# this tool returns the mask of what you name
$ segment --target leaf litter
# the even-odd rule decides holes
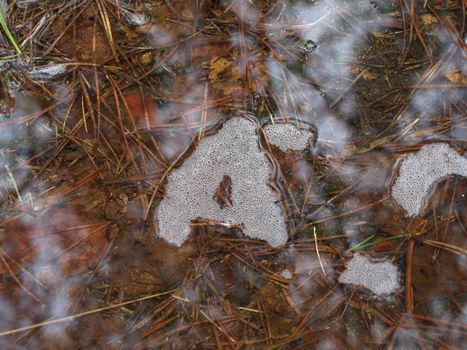
[[[61,1],[11,1],[3,13],[11,35],[0,42],[2,53],[0,79],[0,183],[1,223],[0,342],[2,348],[157,348],[170,349],[203,348],[358,348],[379,346],[393,348],[448,348],[461,344],[466,335],[465,316],[465,178],[450,175],[435,184],[421,216],[409,217],[389,200],[398,161],[432,141],[443,142],[465,154],[465,110],[463,102],[464,19],[460,2],[372,1],[243,1],[225,2],[147,1],[129,2],[100,0],[65,3]],[[267,156],[275,159],[280,202],[287,227],[287,241],[280,249],[245,236],[241,229],[193,222],[188,240],[177,248],[158,237],[155,210],[166,194],[167,178],[217,122],[248,112],[262,125],[284,121],[314,126],[313,147],[307,151],[283,153],[261,136]],[[392,261],[400,272],[402,288],[388,298],[371,297],[365,289],[337,283],[348,258],[357,252]],[[208,200],[228,208],[234,192],[234,183],[220,178]],[[11,62],[27,62],[27,69]],[[21,53],[12,44],[13,37]]]

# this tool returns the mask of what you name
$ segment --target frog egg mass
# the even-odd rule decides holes
[[[424,145],[418,152],[408,156],[403,160],[399,169],[399,175],[392,187],[391,194],[394,199],[406,212],[408,216],[420,215],[424,207],[426,199],[429,195],[433,184],[452,174],[467,176],[467,159],[444,143],[434,143]]]
[[[184,160],[182,164],[168,175],[165,198],[160,202],[156,210],[156,217],[160,236],[169,242],[179,246],[186,240],[191,232],[191,222],[203,219],[230,226],[240,226],[244,235],[266,241],[273,247],[281,246],[286,243],[288,236],[284,213],[280,199],[280,193],[269,185],[274,167],[266,154],[259,148],[258,123],[245,117],[231,117],[216,134],[203,138],[189,157]],[[218,187],[228,179],[231,195],[229,206],[220,204],[215,199]]]
[[[399,281],[399,272],[396,266],[389,261],[377,262],[373,262],[366,256],[362,254],[357,254],[347,262],[345,271],[339,276],[338,281],[345,284],[350,284],[364,287],[370,290],[377,295],[390,294],[400,288]]]
[[[295,125],[291,123],[277,123],[275,124],[269,124],[264,127],[264,130],[270,144],[274,145],[284,152],[291,151],[300,151],[304,150],[309,146],[314,138],[314,134],[310,130],[299,128]]]

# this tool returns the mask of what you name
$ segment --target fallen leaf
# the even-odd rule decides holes
[[[456,71],[452,72],[449,72],[444,74],[444,77],[452,83],[456,84],[467,85],[467,76],[466,76],[460,71]]]
[[[223,73],[224,73],[231,63],[230,61],[225,58],[222,58],[216,57],[211,60],[210,65],[209,79],[212,80],[218,80],[223,78],[219,76]]]
[[[439,23],[438,19],[433,15],[429,13],[428,13],[421,15],[421,20],[424,26],[431,26],[434,24],[435,24]]]
[[[70,277],[78,274],[95,265],[103,259],[107,251],[108,245],[105,234],[107,223],[83,211],[77,207],[53,208],[45,213],[37,213],[37,215],[25,214],[11,219],[5,222],[3,236],[1,240],[1,246],[8,258],[9,264],[12,270],[18,270],[19,265],[25,268],[38,279],[48,283],[56,282],[62,277]],[[0,264],[0,275],[7,272],[6,264]]]
[[[211,83],[212,91],[213,95],[217,97],[231,96],[237,96],[241,94],[242,89],[242,85],[240,82],[241,79],[238,67],[226,58],[215,57],[211,60],[210,65],[210,71],[208,77]]]
[[[356,75],[358,75],[360,73],[361,69],[357,66],[353,66],[351,67],[350,68],[350,72],[351,72]]]
[[[152,98],[145,96],[139,92],[135,92],[124,96],[125,102],[128,108],[129,113],[134,120],[137,126],[147,126],[152,127],[161,125],[160,117],[157,111],[156,101]]]
[[[378,77],[375,74],[368,70],[369,71],[364,72],[362,76],[365,80],[370,81],[375,79]]]

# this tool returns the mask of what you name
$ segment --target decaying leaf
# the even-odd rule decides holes
[[[52,208],[45,213],[24,214],[6,221],[1,241],[1,246],[13,271],[18,270],[21,266],[26,269],[38,279],[47,282],[57,281],[61,277],[68,277],[78,274],[95,265],[104,258],[108,248],[108,243],[105,236],[105,227],[109,224],[82,211],[76,207]],[[0,264],[0,275],[5,273],[9,270],[4,264]]]
[[[208,77],[212,85],[214,95],[224,96],[239,95],[241,91],[240,74],[238,67],[232,62],[225,58],[214,57],[210,62],[210,69]]]
[[[438,19],[436,17],[429,13],[428,13],[421,15],[421,20],[424,26],[431,26],[431,25],[439,23]]]
[[[449,72],[444,74],[444,77],[452,83],[457,84],[467,85],[467,76],[466,76],[460,71],[452,71],[454,72]]]
[[[149,97],[145,96],[138,92],[124,95],[124,99],[128,109],[128,111],[131,116],[135,121],[138,126],[157,126],[161,125],[160,117],[157,113],[155,100]]]
[[[378,77],[375,74],[370,71],[366,71],[362,76],[365,80],[370,81],[375,79]]]
[[[225,58],[222,58],[216,57],[211,60],[210,65],[209,79],[212,80],[217,80],[221,78],[220,75],[224,72],[225,72],[231,63],[230,61]]]

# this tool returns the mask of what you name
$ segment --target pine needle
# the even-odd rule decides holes
[[[321,267],[322,271],[325,277],[326,275],[326,273],[323,265],[321,259],[318,247],[316,231],[316,227],[314,225],[313,230],[313,231],[315,246],[319,263]]]
[[[75,320],[75,319],[94,314],[113,309],[122,307],[131,304],[155,298],[169,294],[176,290],[171,290],[164,292],[150,295],[136,299],[100,308],[87,311],[80,313],[57,319],[53,319],[23,327],[5,331],[0,332],[0,337],[18,333],[35,329],[45,326],[67,322]]]

